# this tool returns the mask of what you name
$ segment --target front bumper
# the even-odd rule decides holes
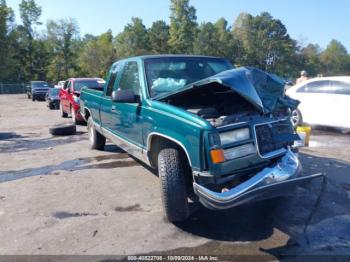
[[[194,192],[198,195],[200,202],[205,206],[211,209],[226,209],[249,202],[253,202],[286,194],[297,186],[324,175],[318,174],[302,177],[301,174],[301,165],[296,155],[289,150],[287,152],[275,166],[266,168],[249,179],[226,192],[221,193],[215,192],[203,186],[196,183],[193,184],[194,188]]]

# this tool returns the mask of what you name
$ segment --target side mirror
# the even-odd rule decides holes
[[[118,90],[112,92],[112,100],[113,102],[128,103],[137,103],[137,97],[133,91],[129,90]]]

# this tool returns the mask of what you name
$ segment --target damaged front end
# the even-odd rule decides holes
[[[194,83],[189,86],[160,98],[159,100],[181,108],[204,119],[210,123],[213,129],[204,132],[202,156],[204,160],[200,171],[193,172],[194,178],[193,187],[201,202],[209,208],[220,209],[228,208],[248,202],[270,198],[287,193],[289,189],[293,189],[298,185],[321,176],[317,175],[302,177],[300,163],[292,148],[294,141],[300,139],[295,132],[290,118],[292,110],[297,107],[298,102],[284,95],[284,81],[275,76],[253,68],[238,68],[220,73],[216,75]]]

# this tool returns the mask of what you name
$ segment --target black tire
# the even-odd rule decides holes
[[[303,120],[302,115],[299,109],[295,109],[292,113],[291,117],[293,124],[294,128],[295,127],[299,126],[303,124]]]
[[[72,135],[76,134],[76,126],[73,124],[65,124],[63,125],[57,125],[53,127],[52,126],[49,130],[52,135],[61,136]]]
[[[32,101],[35,101],[35,97],[33,96],[31,97]]]
[[[167,218],[170,222],[178,222],[183,221],[187,219],[189,215],[189,207],[187,198],[185,174],[185,168],[179,152],[177,149],[171,148],[167,148],[161,150],[158,156],[158,171],[161,189],[161,194],[164,211]]]
[[[61,103],[60,102],[60,107],[61,117],[63,118],[67,118],[68,116],[68,114],[63,111],[63,107]]]
[[[90,145],[91,150],[92,149],[103,150],[105,146],[106,140],[106,138],[95,129],[92,118],[91,117],[88,119],[88,123],[87,125],[88,129],[88,133]]]

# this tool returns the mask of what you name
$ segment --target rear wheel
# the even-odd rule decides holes
[[[303,122],[302,115],[299,109],[296,109],[292,111],[291,119],[292,119],[293,126],[296,127],[302,124]]]
[[[105,146],[106,140],[106,138],[97,131],[94,126],[93,121],[91,116],[88,120],[88,133],[90,145],[90,148],[93,149],[103,150]]]
[[[68,117],[68,114],[64,112],[62,104],[60,104],[60,109],[61,117],[66,118]]]
[[[158,170],[161,189],[161,195],[165,214],[168,220],[172,222],[176,222],[183,221],[187,219],[189,215],[189,209],[187,197],[185,175],[186,175],[184,162],[181,158],[180,153],[177,149],[173,148],[166,148],[161,150],[158,156]]]

